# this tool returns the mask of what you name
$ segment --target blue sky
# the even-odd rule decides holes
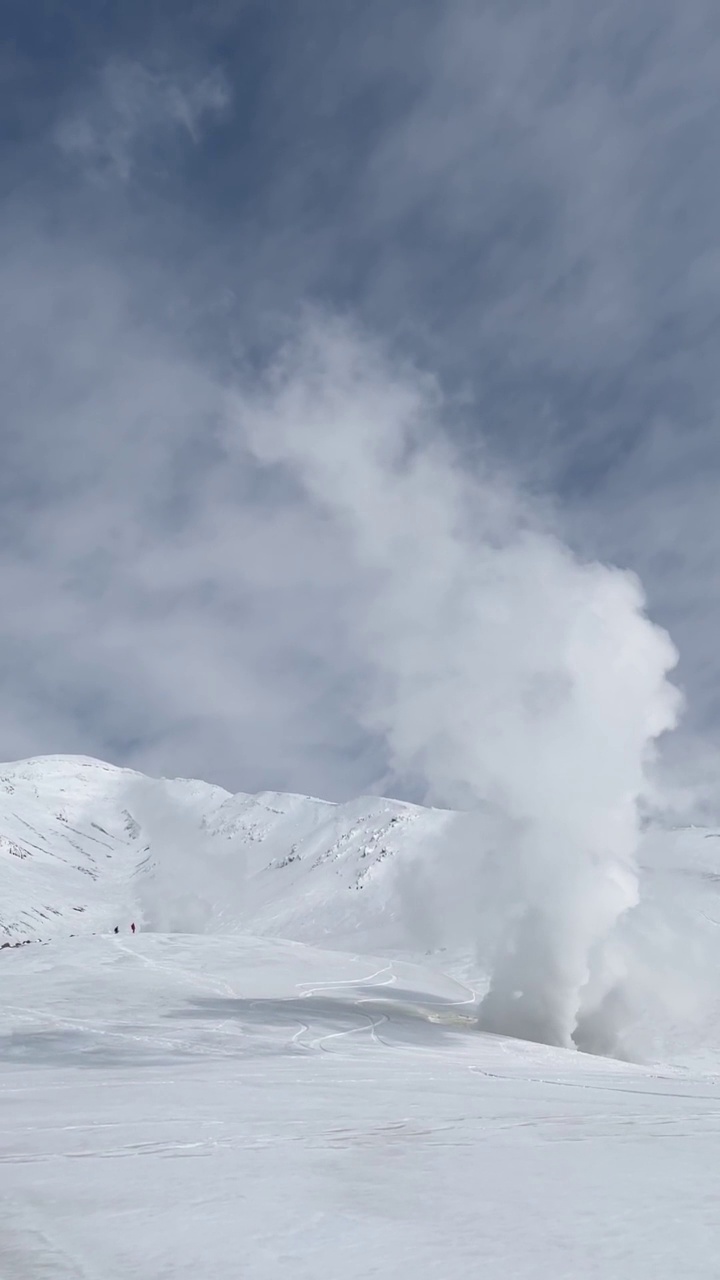
[[[348,394],[375,406],[378,377],[395,404],[398,380],[429,379],[434,431],[452,444],[460,469],[483,472],[478,501],[509,484],[517,524],[537,523],[579,555],[639,573],[652,617],[673,635],[688,709],[670,754],[712,774],[717,742],[720,520],[718,516],[720,252],[718,248],[720,12],[705,0],[491,2],[180,3],[47,4],[42,12],[6,5],[0,68],[4,108],[0,256],[1,375],[4,401],[0,581],[5,608],[0,756],[79,750],[158,772],[199,775],[238,788],[279,787],[336,795],[378,786],[425,795],[424,781],[391,761],[387,728],[360,710],[368,658],[347,644],[351,605],[368,585],[321,503],[300,498],[297,477],[229,439],[228,395],[247,396],[309,314],[352,327],[372,373]]]

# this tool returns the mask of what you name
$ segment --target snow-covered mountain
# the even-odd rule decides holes
[[[0,766],[0,938],[32,945],[4,948],[0,960],[0,1271],[1,1280],[102,1280],[296,1279],[458,1280],[594,1276],[601,1280],[715,1280],[716,1205],[720,1190],[715,1133],[720,1102],[720,832],[711,828],[649,829],[642,847],[641,905],[632,913],[645,1061],[623,1062],[481,1032],[477,999],[486,982],[481,931],[493,915],[482,847],[452,872],[454,815],[370,796],[341,806],[289,794],[234,795],[198,781],[157,781],[89,759],[49,757]]]
[[[156,780],[94,760],[75,757],[44,757],[0,766],[0,936],[9,941],[109,932],[118,923],[124,930],[132,919],[143,929],[211,933],[253,932],[313,941],[351,939],[360,929],[365,940],[374,932],[392,941],[394,863],[418,856],[448,823],[449,813],[369,796],[340,805],[302,796],[270,793],[233,795],[216,786],[189,780]]]
[[[0,943],[108,935],[116,926],[125,934],[133,921],[142,933],[272,937],[357,953],[420,956],[436,951],[444,967],[471,979],[476,990],[485,987],[493,930],[493,879],[487,870],[492,841],[474,846],[460,876],[453,871],[456,814],[377,797],[362,797],[342,805],[288,793],[234,794],[197,780],[154,779],[89,758],[51,756],[0,766]],[[629,918],[642,962],[651,975],[637,1017],[646,1021],[645,1038],[660,1052],[687,1047],[688,1038],[676,1034],[700,987],[704,1007],[707,970],[720,959],[720,829],[650,827],[641,849],[640,905]],[[654,1005],[658,987],[662,988],[662,1011]]]

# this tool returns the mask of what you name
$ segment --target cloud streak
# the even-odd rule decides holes
[[[67,157],[78,162],[87,173],[97,179],[115,178],[127,183],[140,159],[154,157],[155,163],[167,164],[167,149],[174,135],[179,133],[198,145],[206,122],[225,114],[230,106],[231,94],[227,82],[217,68],[200,76],[171,74],[153,71],[139,62],[116,59],[103,66],[93,91],[58,123],[55,132],[56,144]]]

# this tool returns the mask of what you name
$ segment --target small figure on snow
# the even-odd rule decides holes
[[[115,935],[119,934],[119,926],[115,926],[113,931]]]
[[[131,931],[133,935],[135,934],[136,930],[136,926],[134,922],[132,922],[131,925]]]

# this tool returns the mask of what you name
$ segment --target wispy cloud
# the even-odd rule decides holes
[[[466,469],[491,469],[484,494],[510,491],[524,521],[549,525],[583,555],[640,570],[653,613],[679,642],[690,733],[715,734],[714,472],[720,462],[714,334],[720,307],[715,241],[718,15],[708,4],[549,5],[418,5],[370,2],[350,9],[312,4],[274,24],[248,6],[223,12],[220,50],[214,9],[205,37],[191,47],[186,8],[143,49],[141,9],[132,9],[134,37],[78,75],[69,67],[55,98],[55,124],[31,113],[27,157],[2,218],[0,319],[6,431],[3,583],[9,611],[5,755],[69,744],[155,768],[339,794],[392,777],[382,732],[357,721],[358,658],[342,642],[342,604],[349,592],[343,540],[275,468],[265,468],[225,432],[228,386],[246,389],[273,358],[306,299],[320,303],[320,313],[354,315],[394,361],[425,369],[428,419],[439,437],[454,440]],[[364,386],[357,413],[384,423],[392,408]]]
[[[113,60],[103,68],[94,87],[58,124],[55,135],[57,145],[66,155],[83,165],[92,175],[100,178],[109,176],[128,181],[139,158],[155,157],[156,164],[173,135],[180,135],[197,144],[208,121],[225,114],[231,102],[230,88],[221,72],[215,69],[200,75],[156,72],[138,62]]]

